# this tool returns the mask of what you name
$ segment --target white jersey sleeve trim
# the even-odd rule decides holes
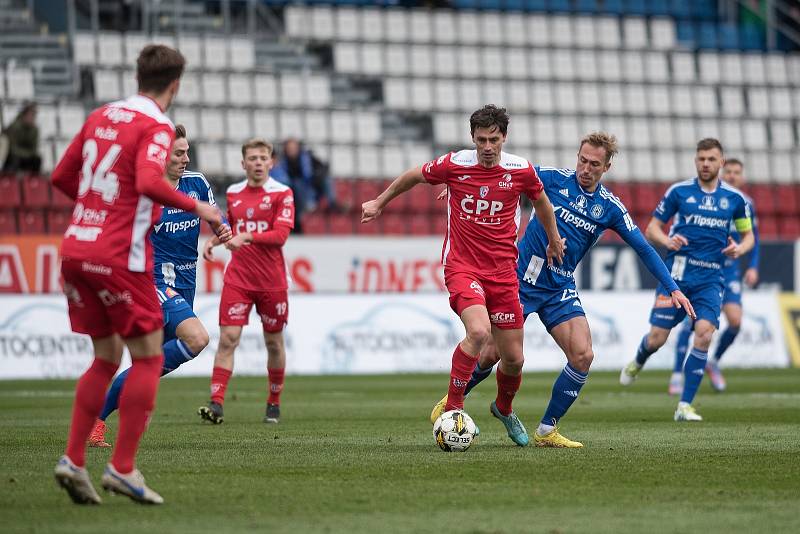
[[[685,186],[689,186],[694,184],[694,178],[691,178],[680,182],[678,182],[669,187],[665,193],[664,193],[663,197],[667,197],[668,195],[672,193],[673,190],[679,187]]]
[[[510,153],[502,152],[501,155],[501,159],[499,165],[504,169],[509,170],[513,170],[524,169],[534,166],[528,160],[524,158]]]
[[[469,167],[477,165],[478,161],[477,154],[477,150],[463,150],[451,154],[450,160],[453,164],[464,167]]]
[[[290,187],[284,184],[283,184],[271,177],[269,177],[262,187],[265,192],[273,193],[274,192],[284,192],[290,189]]]
[[[247,184],[247,180],[246,179],[242,181],[232,184],[227,188],[226,193],[238,193],[242,191],[246,188]]]

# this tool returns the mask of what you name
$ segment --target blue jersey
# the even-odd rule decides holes
[[[751,228],[750,208],[743,194],[738,190],[720,180],[715,191],[706,193],[700,186],[696,177],[676,184],[669,188],[653,213],[654,217],[664,223],[675,217],[669,235],[679,234],[687,238],[688,244],[677,251],[668,251],[666,262],[675,280],[682,281],[691,286],[704,284],[710,281],[720,282],[726,258],[722,251],[726,247],[732,224],[741,225],[745,228]]]
[[[548,239],[543,226],[532,214],[531,220],[519,245],[518,277],[521,281],[541,289],[558,290],[575,287],[573,272],[577,265],[606,229],[613,229],[630,245],[635,249],[650,270],[668,290],[678,289],[655,251],[646,241],[622,202],[600,183],[592,194],[584,190],[579,184],[574,170],[545,167],[534,167],[553,206],[560,235],[565,238],[567,246],[562,265],[547,266],[546,253]]]
[[[169,286],[174,288],[195,290],[196,284],[196,268],[198,257],[198,243],[201,219],[195,215],[176,208],[164,207],[159,221],[154,225],[151,240],[154,251],[154,279],[157,287]],[[176,189],[195,199],[215,205],[215,201],[211,187],[202,173],[188,171],[183,173]]]

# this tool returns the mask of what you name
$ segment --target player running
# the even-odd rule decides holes
[[[726,317],[728,326],[720,335],[718,344],[714,355],[708,359],[705,370],[709,377],[712,387],[720,393],[726,389],[726,382],[719,368],[719,361],[738,335],[742,319],[742,277],[739,266],[739,261],[726,257],[723,268],[724,286],[722,310]],[[669,395],[681,395],[683,388],[683,375],[682,371],[687,352],[692,331],[691,321],[687,319],[682,323],[677,342],[674,366],[669,385]],[[751,251],[747,270],[744,275],[744,282],[752,289],[757,285],[759,277],[758,269],[759,261],[759,238],[756,213],[752,199],[748,195],[743,195],[750,207],[754,245]],[[731,158],[725,161],[722,171],[722,179],[735,188],[741,190],[745,182],[743,168],[743,164],[740,160]],[[741,237],[733,224],[730,229],[731,237],[737,242],[741,241]]]
[[[501,151],[507,136],[509,119],[505,109],[487,105],[473,113],[470,119],[470,131],[476,149],[450,153],[403,173],[378,197],[362,204],[362,224],[376,219],[391,200],[420,183],[446,184],[448,192],[448,225],[442,256],[446,286],[450,294],[450,306],[463,322],[467,335],[454,350],[445,410],[463,409],[464,392],[479,355],[492,337],[500,357],[497,379],[498,395],[490,405],[490,412],[503,423],[510,438],[519,446],[527,446],[528,438],[526,430],[512,409],[512,401],[521,384],[523,361],[523,319],[515,271],[517,252],[515,244],[520,218],[520,195],[525,194],[532,200],[547,240],[543,262],[562,262],[565,245],[558,231],[552,205],[532,164],[523,158]]]
[[[119,405],[119,430],[113,455],[101,479],[104,488],[143,503],[160,504],[164,499],[148,487],[135,464],[136,451],[154,405],[162,364],[162,314],[153,281],[153,253],[148,234],[161,213],[161,204],[191,212],[219,229],[222,218],[217,208],[173,190],[163,179],[168,156],[174,139],[174,126],[165,114],[178,90],[185,62],[181,53],[162,45],[148,45],[137,58],[138,95],[108,104],[92,112],[52,173],[53,185],[76,201],[72,222],[65,232],[61,248],[63,289],[67,298],[72,331],[91,335],[95,357],[93,362],[77,383],[67,448],[55,469],[55,478],[77,504],[97,504],[101,502],[85,468],[86,440],[101,410],[106,390],[120,363],[124,343],[131,353],[132,365]]]
[[[667,289],[670,295],[670,304],[694,313],[689,301],[681,292],[657,253],[646,241],[624,206],[600,181],[609,168],[618,150],[616,137],[603,132],[595,132],[582,138],[577,156],[577,170],[536,167],[537,172],[552,203],[560,234],[566,236],[568,245],[562,266],[546,264],[546,233],[540,222],[532,218],[519,245],[519,259],[516,273],[519,280],[519,292],[525,318],[532,313],[537,313],[544,326],[565,354],[568,362],[554,383],[550,400],[534,436],[534,444],[539,447],[580,448],[582,443],[568,439],[559,433],[557,424],[577,398],[588,377],[589,369],[594,357],[589,326],[577,292],[573,270],[606,229],[613,229],[635,250],[649,270]],[[498,358],[495,348],[491,344],[481,353],[465,391],[465,395],[489,375]],[[434,408],[431,414],[432,422],[440,416],[448,399],[444,397]]]
[[[150,238],[154,251],[154,279],[164,318],[164,362],[161,376],[166,375],[202,352],[209,342],[208,332],[192,310],[196,286],[196,267],[198,256],[198,241],[200,233],[200,218],[177,208],[164,208],[159,222],[154,225]],[[175,135],[166,174],[168,183],[175,189],[193,198],[208,202],[211,206],[216,206],[212,188],[202,173],[187,171],[189,145],[184,126],[176,124]],[[105,440],[106,419],[117,408],[121,391],[130,368],[117,376],[107,394],[104,407],[89,437],[89,445],[95,447],[111,447]],[[225,243],[233,235],[225,222],[218,232],[219,239]]]
[[[648,239],[668,249],[666,262],[673,277],[689,296],[697,310],[697,317],[694,323],[694,345],[683,367],[684,388],[674,416],[674,421],[701,421],[702,417],[697,413],[691,404],[702,380],[709,346],[714,332],[718,327],[724,288],[722,269],[726,258],[738,259],[755,245],[749,206],[741,191],[719,180],[719,171],[724,162],[722,146],[717,139],[707,138],[698,142],[695,160],[697,177],[676,184],[669,188],[654,212],[646,232]],[[623,368],[620,375],[620,383],[626,386],[632,384],[649,357],[665,343],[672,328],[684,319],[684,311],[672,309],[663,287],[659,285],[650,318],[651,330],[643,338],[637,351],[636,358]],[[732,224],[742,237],[738,244],[728,235]],[[675,219],[668,236],[662,228],[674,215]]]
[[[217,424],[223,423],[223,405],[228,382],[232,374],[235,350],[254,304],[261,319],[268,356],[267,366],[269,390],[264,423],[278,423],[280,419],[280,396],[283,389],[286,359],[283,331],[288,320],[287,272],[282,249],[294,224],[294,199],[291,189],[270,177],[269,172],[273,164],[273,146],[261,138],[248,140],[242,147],[243,165],[247,180],[231,185],[227,190],[227,213],[235,236],[224,245],[233,253],[225,271],[219,313],[220,337],[211,380],[211,398],[207,406],[200,407],[198,413],[202,419]],[[203,258],[213,260],[213,248],[221,242],[215,236],[205,244]]]

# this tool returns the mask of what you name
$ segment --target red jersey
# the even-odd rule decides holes
[[[282,243],[263,244],[258,242],[261,235],[278,230],[288,233],[294,226],[294,202],[292,189],[270,177],[261,187],[249,187],[246,180],[232,185],[227,189],[227,216],[234,235],[244,232],[252,232],[255,241],[232,252],[232,257],[225,271],[224,282],[240,288],[261,291],[285,291],[288,287],[285,261],[282,250]]]
[[[71,222],[65,233],[61,248],[62,257],[81,260],[93,260],[107,266],[121,267],[133,272],[153,272],[153,253],[148,234],[161,215],[161,206],[154,201],[190,211],[196,206],[195,201],[173,190],[164,179],[166,164],[174,137],[174,125],[154,101],[146,96],[139,95],[108,104],[91,113],[81,130],[72,141],[52,175],[53,184],[76,201]]]
[[[487,275],[513,273],[516,268],[517,253],[516,240],[521,216],[520,195],[524,194],[533,200],[537,200],[544,188],[530,161],[503,151],[499,164],[491,168],[483,167],[479,162],[476,150],[464,150],[444,155],[422,166],[422,172],[426,181],[432,184],[446,184],[448,192],[448,225],[442,253],[442,262],[447,270],[464,270],[483,273]]]

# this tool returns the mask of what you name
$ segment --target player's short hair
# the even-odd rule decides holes
[[[175,124],[175,140],[181,139],[183,138],[187,138],[187,134],[185,126],[181,124],[177,124],[176,126]]]
[[[610,162],[611,160],[619,151],[617,138],[612,134],[600,131],[596,131],[584,136],[581,140],[579,151],[582,146],[587,143],[595,147],[599,147],[604,149],[606,154],[606,163]]]
[[[273,145],[264,139],[256,137],[248,140],[242,145],[242,154],[243,158],[244,158],[248,149],[259,148],[265,148],[268,152],[271,157],[273,154]]]
[[[712,138],[704,138],[697,143],[696,152],[710,150],[717,148],[720,152],[720,153],[724,153],[723,148],[719,140]]]
[[[725,165],[723,166],[734,165],[738,165],[743,168],[744,168],[743,162],[740,160],[736,158],[730,158],[725,161]]]
[[[473,112],[470,118],[470,131],[472,136],[477,128],[488,128],[497,127],[502,134],[506,135],[510,119],[505,108],[501,108],[491,104],[489,104]]]
[[[183,55],[175,49],[162,45],[151,44],[144,47],[137,58],[136,78],[139,92],[163,93],[172,82],[180,78],[184,70],[186,61]]]

